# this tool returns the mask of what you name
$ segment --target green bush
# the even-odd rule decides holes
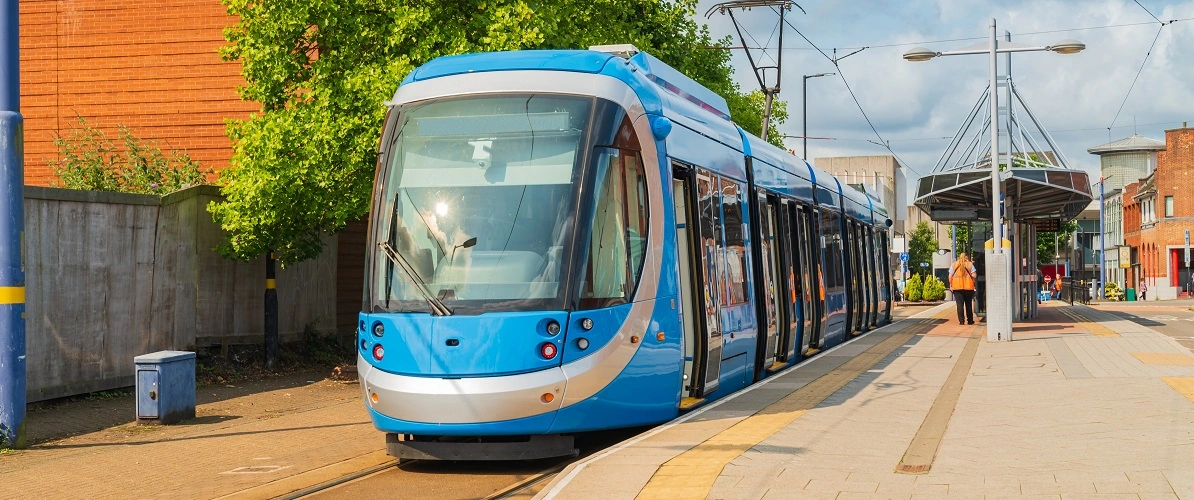
[[[923,295],[925,300],[932,301],[936,301],[943,300],[945,296],[945,286],[943,282],[935,276],[930,276],[926,278],[923,288]]]
[[[915,274],[913,277],[909,279],[906,285],[905,294],[907,300],[915,302],[923,300],[923,288],[922,279],[919,274]]]
[[[1109,300],[1116,301],[1123,300],[1123,291],[1116,282],[1108,282],[1105,286],[1105,297]]]
[[[125,126],[119,125],[120,148],[99,129],[89,125],[84,117],[79,117],[77,126],[73,124],[65,134],[53,139],[58,151],[58,160],[48,162],[59,179],[61,188],[151,194],[164,194],[194,185],[206,183],[208,173],[184,151],[173,150],[166,153],[155,144],[138,138]]]

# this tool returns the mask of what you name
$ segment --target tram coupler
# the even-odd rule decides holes
[[[474,461],[491,460],[529,460],[567,456],[577,456],[580,452],[574,445],[574,437],[569,435],[541,435],[521,436],[465,437],[447,436],[437,437],[417,436],[408,434],[386,433],[386,447],[388,455],[401,459]]]

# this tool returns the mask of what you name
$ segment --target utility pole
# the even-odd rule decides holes
[[[803,12],[803,8],[790,0],[734,0],[716,4],[707,11],[706,17],[710,18],[715,12],[729,15],[739,37],[741,44],[750,63],[765,99],[760,138],[766,141],[768,137],[772,104],[775,96],[780,92],[780,84],[782,73],[783,38],[785,17],[785,12],[795,6]],[[776,62],[775,66],[758,66],[750,47],[746,41],[741,27],[734,16],[734,10],[749,10],[756,7],[777,10],[780,16],[779,25],[779,36]],[[768,85],[767,71],[773,72],[775,82],[773,86]]]
[[[19,17],[18,0],[0,0],[0,447],[23,448],[26,444],[25,422],[26,406],[25,284],[23,268],[23,119],[20,113],[19,60]]]

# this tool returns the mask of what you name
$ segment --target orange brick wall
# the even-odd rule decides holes
[[[224,119],[245,117],[260,106],[240,100],[235,88],[243,83],[239,63],[222,62],[216,50],[225,44],[221,31],[233,21],[218,0],[140,0],[136,2],[105,0],[20,0],[21,111],[25,119],[25,180],[28,185],[54,185],[55,178],[48,162],[57,158],[53,137],[70,129],[79,114],[114,140],[118,138],[117,127],[124,124],[141,139],[157,139],[163,149],[183,149],[204,166],[221,170],[227,167],[232,147],[225,133]]]

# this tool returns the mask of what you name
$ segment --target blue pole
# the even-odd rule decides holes
[[[1097,283],[1098,289],[1095,295],[1099,298],[1103,298],[1104,294],[1106,279],[1106,272],[1105,265],[1106,261],[1105,252],[1105,238],[1104,215],[1104,190],[1105,178],[1101,178],[1100,183],[1100,200],[1099,211],[1100,215],[1099,219],[1100,225],[1100,248],[1099,271],[1099,283]]]
[[[25,321],[25,280],[22,261],[23,225],[23,119],[19,112],[19,73],[18,0],[0,0],[0,446],[22,448],[26,443],[25,423],[26,403]]]

